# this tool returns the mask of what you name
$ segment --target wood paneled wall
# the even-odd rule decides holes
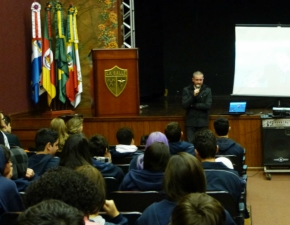
[[[184,117],[180,116],[173,116],[161,117],[157,116],[145,117],[140,116],[138,117],[125,117],[119,118],[115,117],[105,118],[84,118],[84,128],[83,132],[89,137],[97,133],[106,137],[111,145],[118,144],[115,136],[116,132],[120,127],[127,126],[133,129],[135,136],[135,144],[139,146],[140,142],[141,136],[156,131],[164,132],[164,129],[167,123],[174,121],[178,122],[184,129]],[[246,148],[246,162],[249,167],[262,167],[262,154],[261,121],[259,116],[228,116],[231,128],[229,135],[230,137],[238,142]],[[37,130],[41,128],[48,127],[52,118],[13,118],[13,133],[19,136],[23,149],[27,149],[34,146],[34,137]],[[214,116],[210,116],[210,129],[213,130],[213,122],[218,116],[212,115]]]

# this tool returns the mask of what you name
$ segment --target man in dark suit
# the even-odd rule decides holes
[[[2,132],[4,132],[8,140],[8,142],[11,147],[13,146],[17,146],[21,147],[18,137],[14,134],[11,134],[11,129],[12,131],[11,124],[11,120],[9,116],[1,114],[3,115],[3,119],[1,119],[1,128],[0,128]]]

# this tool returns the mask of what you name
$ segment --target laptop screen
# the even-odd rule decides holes
[[[242,114],[246,112],[246,102],[230,102],[229,109],[229,113],[234,114]]]

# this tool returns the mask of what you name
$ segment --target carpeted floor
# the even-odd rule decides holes
[[[251,221],[246,221],[244,225],[289,225],[290,223],[290,173],[272,173],[272,180],[267,180],[263,170],[259,171],[248,171],[247,202],[251,209]]]

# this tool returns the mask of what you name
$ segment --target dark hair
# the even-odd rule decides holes
[[[206,192],[206,180],[204,172],[201,163],[197,158],[190,154],[185,152],[181,152],[177,154],[172,156],[171,157],[166,167],[165,171],[163,183],[163,188],[168,197],[172,200],[176,202],[180,200],[184,196],[187,194],[197,192]]]
[[[18,220],[18,225],[53,225],[51,224],[58,225],[85,225],[84,218],[84,214],[77,209],[61,201],[53,199],[49,199],[51,200],[46,200],[39,203],[27,209],[19,215]]]
[[[81,211],[86,215],[95,214],[103,205],[103,197],[101,192],[99,191],[99,187],[92,181],[85,176],[71,169],[63,167],[54,167],[45,172],[39,179],[31,183],[26,190],[26,194],[24,196],[24,203],[26,208],[35,205],[40,202],[44,200],[51,199],[55,199],[60,200],[76,208]]]
[[[170,122],[170,124],[169,122],[165,128],[165,134],[169,142],[176,142],[180,141],[181,137],[181,128],[179,124],[180,123],[174,122]]]
[[[7,127],[11,122],[11,120],[9,116],[8,115],[4,115],[4,121]]]
[[[200,157],[203,159],[211,158],[215,158],[217,147],[216,138],[214,134],[211,130],[207,129],[203,129],[196,131],[196,132],[194,136],[194,144],[195,148],[198,152]]]
[[[89,150],[92,157],[97,156],[104,156],[108,147],[109,147],[108,142],[105,137],[101,136],[103,135],[95,134],[97,135],[92,136],[89,141]]]
[[[164,143],[160,142],[155,142],[146,148],[144,155],[144,169],[152,171],[162,171],[164,172],[169,160],[170,156],[169,148]]]
[[[117,131],[116,136],[117,140],[119,144],[128,145],[130,145],[132,141],[133,137],[134,139],[134,134],[131,128],[126,127],[122,127],[124,128],[121,128]]]
[[[171,216],[171,221],[170,225],[177,225],[181,224],[186,225],[224,225],[226,220],[226,216],[225,211],[221,204],[215,199],[208,195],[204,193],[191,193],[191,194],[184,196],[178,204],[173,210]]]
[[[52,129],[44,128],[39,130],[38,130],[35,137],[35,147],[36,151],[42,151],[44,150],[46,145],[49,143],[52,145],[58,140],[58,135],[57,131],[56,131]]]
[[[219,117],[221,118],[217,118],[214,122],[214,127],[215,131],[218,136],[224,136],[228,134],[229,130],[229,123],[227,118]]]
[[[59,165],[62,166],[68,167],[74,169],[80,166],[85,165],[92,165],[92,159],[89,152],[89,144],[87,138],[81,133],[77,133],[79,134],[74,134],[69,136],[69,137],[66,141],[60,157],[60,161]]]

